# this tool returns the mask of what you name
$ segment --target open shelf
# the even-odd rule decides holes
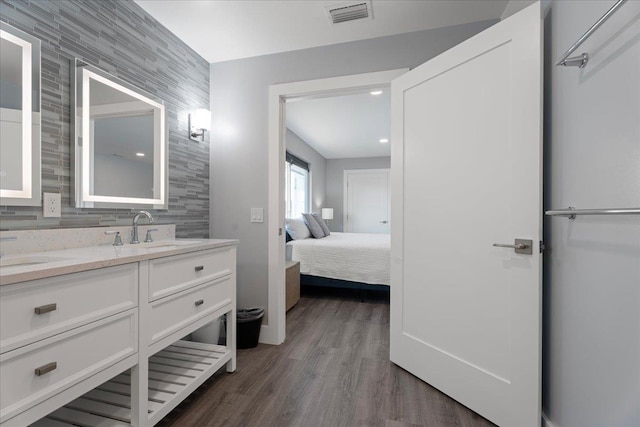
[[[159,421],[220,368],[231,359],[232,354],[228,347],[180,340],[170,345],[149,358],[149,373],[148,396],[149,426],[155,425]],[[86,426],[95,427],[114,427],[129,426],[131,418],[131,371],[126,371],[38,421],[31,426],[38,427]]]

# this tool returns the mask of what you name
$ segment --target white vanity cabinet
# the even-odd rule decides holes
[[[68,401],[78,397],[115,375],[137,364],[138,338],[138,263],[130,264],[20,283],[0,287],[0,423],[4,426],[23,426],[35,421]]]
[[[3,427],[28,425],[41,426],[153,426],[222,366],[232,373],[235,369],[236,240],[221,243],[205,245],[199,250],[156,252],[131,263],[0,286],[0,365],[1,393],[0,423]],[[190,333],[223,315],[227,315],[227,346],[183,340]]]
[[[228,373],[236,370],[235,327],[236,297],[236,249],[234,245],[194,253],[153,259],[141,265],[148,277],[141,286],[141,298],[146,302],[141,306],[142,318],[148,320],[140,327],[141,345],[141,362],[132,372],[132,382],[138,381],[140,387],[139,398],[148,402],[147,412],[143,410],[133,414],[132,425],[154,425],[221,367],[226,366]],[[181,340],[185,336],[225,314],[227,315],[227,346]],[[143,390],[145,371],[153,387]]]

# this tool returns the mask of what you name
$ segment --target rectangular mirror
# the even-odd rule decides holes
[[[41,206],[41,155],[40,146],[41,130],[40,97],[40,40],[3,22],[0,22],[0,205],[25,206]]]
[[[75,207],[119,207],[167,209],[167,162],[165,126],[165,110],[162,100],[137,88],[126,82],[82,61],[75,59],[74,95],[76,100],[72,104],[72,125],[75,166]]]

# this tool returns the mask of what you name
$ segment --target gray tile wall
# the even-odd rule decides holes
[[[169,146],[169,210],[151,212],[160,223],[176,223],[176,236],[201,238],[209,236],[209,141],[199,143],[189,140],[187,132],[187,114],[197,108],[209,108],[209,64],[131,0],[34,0],[28,1],[0,0],[0,19],[42,40],[42,191],[62,194],[62,218],[42,218],[42,208],[0,206],[0,230],[21,229],[125,225],[131,223],[131,209],[77,209],[71,206],[70,181],[70,131],[69,126],[70,98],[70,65],[73,58],[78,57],[165,100]]]

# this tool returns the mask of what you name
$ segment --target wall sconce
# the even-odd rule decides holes
[[[210,131],[210,123],[211,119],[210,112],[205,109],[197,109],[193,114],[189,114],[189,135],[190,139],[197,141],[204,141],[204,137],[205,131]]]
[[[321,213],[321,215],[322,219],[326,220],[330,220],[333,219],[333,208],[322,208]]]

